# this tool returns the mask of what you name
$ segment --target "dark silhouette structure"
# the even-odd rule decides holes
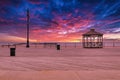
[[[27,9],[27,39],[26,48],[29,48],[30,47],[29,42],[29,21],[30,23],[29,17],[30,19],[29,13],[29,9]]]
[[[60,50],[60,45],[58,43],[56,46],[57,50]]]
[[[16,48],[10,48],[10,56],[15,56],[15,52]]]
[[[83,47],[86,48],[103,48],[103,34],[95,31],[95,29],[89,29],[91,30],[81,36],[83,36],[82,42],[83,40]]]

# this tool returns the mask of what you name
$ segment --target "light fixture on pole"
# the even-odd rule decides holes
[[[27,39],[26,48],[29,48],[30,47],[29,42],[29,26],[30,18],[29,13],[29,9],[27,9],[27,30],[26,28],[27,32],[26,30]]]

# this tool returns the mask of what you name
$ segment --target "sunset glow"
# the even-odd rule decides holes
[[[1,0],[0,3],[1,7],[0,8],[0,42],[22,42],[26,41],[26,9],[29,8],[30,10],[30,36],[31,42],[80,42],[82,37],[82,34],[89,30],[89,29],[94,28],[98,31],[102,33],[104,33],[104,38],[107,39],[120,39],[119,34],[120,36],[120,0],[91,0],[93,1],[87,0]]]

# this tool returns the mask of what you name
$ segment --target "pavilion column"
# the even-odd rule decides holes
[[[97,46],[101,47],[101,44],[100,46],[102,39],[101,41],[101,36],[99,36],[99,40],[98,44],[100,45]]]
[[[103,43],[102,45],[103,40],[102,39],[102,35],[100,38],[100,47],[102,47]]]
[[[90,40],[90,45],[92,48],[92,43],[93,37],[91,35]]]
[[[100,40],[100,36],[98,36],[98,40],[97,43],[98,47],[100,47],[101,41]]]
[[[98,42],[101,42],[101,37],[99,35]]]
[[[92,44],[92,47],[95,47],[95,37],[94,35],[93,40],[94,40]]]
[[[88,47],[88,36],[86,36],[86,44],[87,42],[86,47]]]
[[[102,42],[101,43],[103,47],[103,35],[102,37]]]
[[[82,39],[83,47],[85,47],[85,37],[84,35]]]

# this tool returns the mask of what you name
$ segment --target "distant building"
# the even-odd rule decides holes
[[[83,36],[82,40],[84,49],[85,48],[103,48],[103,34],[95,31],[95,29],[89,29],[91,30],[81,36]]]

